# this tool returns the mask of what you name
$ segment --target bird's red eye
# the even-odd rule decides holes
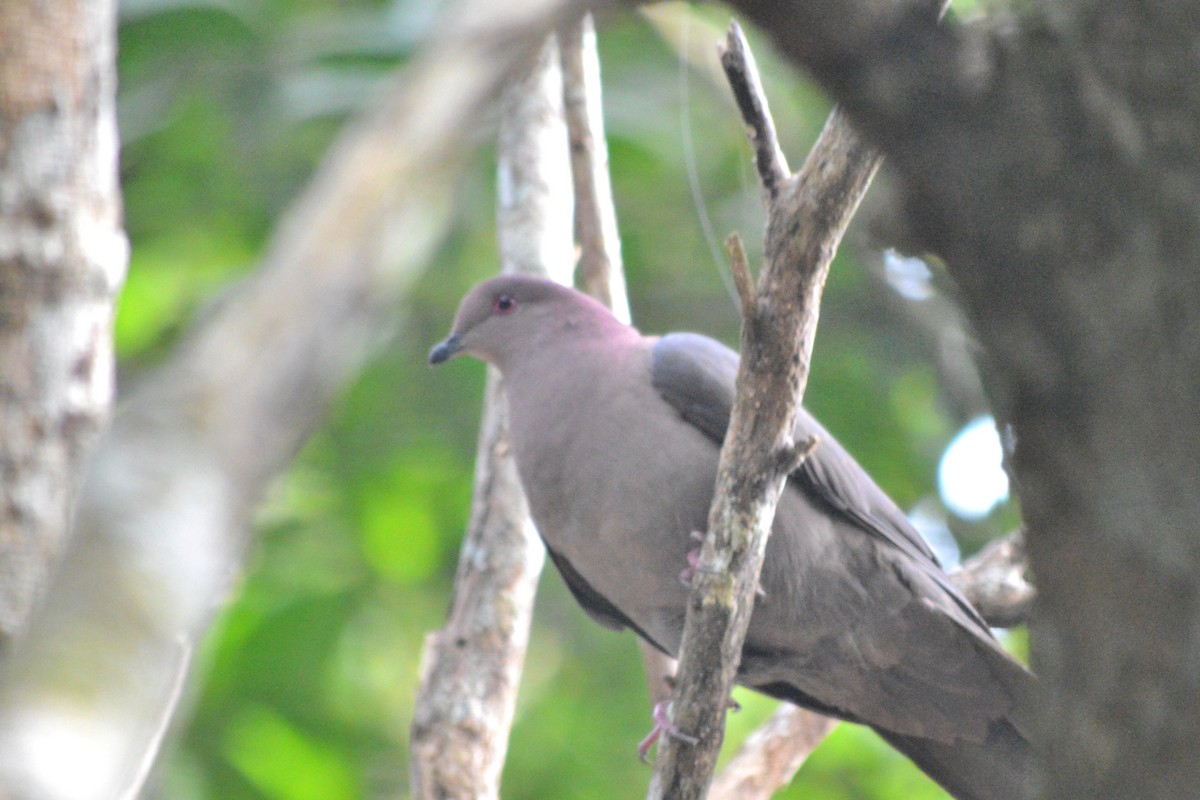
[[[504,314],[509,313],[515,309],[517,304],[516,300],[512,297],[506,294],[502,294],[495,299],[494,308],[497,313]]]

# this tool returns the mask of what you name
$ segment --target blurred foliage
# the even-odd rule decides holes
[[[248,570],[201,653],[190,723],[178,735],[155,784],[157,796],[182,800],[265,798],[296,800],[397,796],[406,793],[406,740],[424,635],[443,621],[468,507],[483,368],[464,363],[433,372],[423,364],[428,345],[442,336],[462,291],[495,270],[492,161],[485,147],[458,192],[459,218],[433,266],[402,310],[402,332],[356,381],[261,510]],[[192,318],[254,266],[281,211],[299,191],[346,117],[368,103],[375,85],[408,57],[434,23],[435,3],[319,0],[125,0],[120,29],[122,175],[133,254],[116,330],[124,381],[164,358]],[[716,72],[714,43],[727,18],[719,8],[672,5],[608,20],[601,41],[612,164],[635,317],[645,330],[694,329],[736,342],[737,315],[705,224],[718,240],[738,229],[754,248],[762,225],[758,193],[741,125]],[[941,508],[932,485],[938,456],[975,399],[947,398],[934,366],[935,340],[897,310],[903,300],[885,284],[877,253],[849,246],[837,260],[828,286],[808,403],[902,505]],[[650,719],[634,639],[601,630],[575,608],[557,575],[548,571],[543,581],[504,784],[507,798],[610,798],[643,796],[649,773],[633,752]],[[945,796],[870,733],[844,725],[818,750],[784,797],[934,799]],[[798,163],[823,124],[828,104],[754,38],[787,152]],[[769,700],[738,690],[745,710],[730,717],[731,746],[772,710]],[[971,526],[947,519],[974,547],[1015,520],[1010,508]]]

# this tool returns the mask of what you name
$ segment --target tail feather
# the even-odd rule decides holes
[[[1029,800],[1035,796],[1033,749],[1027,739],[1005,719],[992,723],[986,743],[961,741],[951,744],[879,730],[879,734],[893,746],[907,756],[957,800]]]

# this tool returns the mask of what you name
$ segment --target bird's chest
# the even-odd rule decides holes
[[[692,431],[686,430],[681,444],[678,415],[666,406],[651,384],[648,357],[610,370],[596,368],[585,378],[573,380],[542,380],[512,399],[512,427],[516,459],[535,521],[548,546],[569,560],[599,591],[645,593],[647,602],[680,588],[678,574],[686,565],[686,552],[696,545],[690,537],[691,530],[703,530],[715,473],[715,449],[695,441],[696,453],[690,453]]]

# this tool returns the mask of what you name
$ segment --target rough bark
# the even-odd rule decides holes
[[[673,724],[696,743],[669,735],[659,752],[649,797],[698,798],[705,797],[724,735],[724,717],[755,595],[766,541],[785,479],[815,443],[792,442],[791,433],[808,374],[821,291],[838,243],[881,158],[856,136],[836,109],[801,171],[793,176],[782,157],[749,50],[735,23],[726,42],[722,59],[754,142],[767,211],[765,262],[756,288],[752,282],[739,247],[731,248],[732,266],[743,308],[741,358],[730,427],[721,453],[715,496],[688,604],[673,711]]]
[[[115,114],[115,1],[89,0],[47,4],[25,0],[6,0],[0,7],[0,650],[23,628],[66,543],[72,504],[84,456],[107,420],[113,394],[114,369],[111,335],[114,296],[123,278],[127,257],[117,177],[117,136]]]
[[[1017,434],[1012,466],[1023,511],[1032,569],[1040,594],[1033,624],[1033,662],[1048,692],[1044,712],[1045,797],[1180,797],[1200,795],[1200,699],[1194,666],[1200,633],[1200,540],[1195,533],[1200,515],[1200,433],[1195,406],[1200,393],[1200,222],[1200,87],[1189,78],[1200,66],[1200,23],[1190,3],[1114,4],[1088,0],[1031,6],[992,26],[935,25],[932,3],[827,2],[784,4],[753,1],[737,2],[844,104],[865,134],[889,155],[913,231],[946,261],[990,367],[986,378],[999,415]]]
[[[451,612],[444,629],[428,637],[411,734],[410,776],[414,798],[497,798],[533,609],[534,596],[545,553],[534,529],[509,447],[506,404],[499,374],[490,369],[478,452],[472,514],[461,552]],[[502,271],[546,275],[569,284],[573,259],[570,168],[563,105],[563,81],[556,40],[552,36],[527,74],[507,87],[503,99],[498,151],[500,192],[497,224]]]

